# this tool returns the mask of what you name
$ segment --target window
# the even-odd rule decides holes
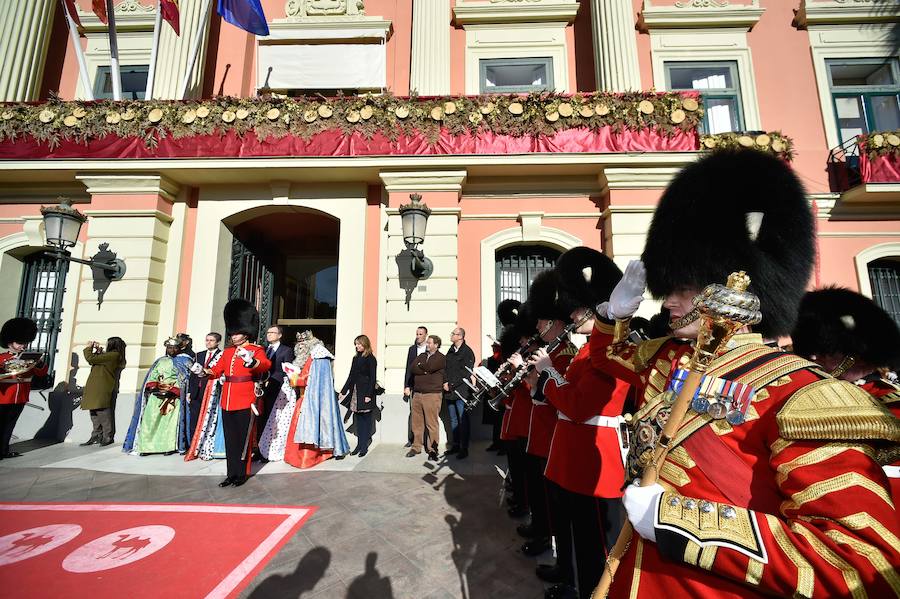
[[[728,61],[719,62],[665,62],[665,69],[667,89],[675,91],[695,90],[701,93],[705,110],[702,126],[702,131],[710,134],[745,130],[740,99],[740,86],[737,63]]]
[[[42,254],[36,254],[25,259],[21,282],[20,293],[17,312],[19,316],[33,319],[37,325],[38,335],[29,346],[29,350],[45,352],[50,370],[50,378],[52,382],[57,339],[61,323],[60,319],[54,316],[54,307],[61,308],[68,265],[68,261],[57,261]]]
[[[122,99],[144,99],[145,97],[149,67],[145,65],[137,65],[133,66],[120,66],[120,71],[122,86]],[[113,91],[111,71],[109,66],[98,67],[94,88],[94,95],[96,99],[113,99]]]
[[[557,250],[541,246],[516,246],[496,252],[496,286],[497,292],[496,305],[506,299],[513,299],[522,302],[526,301],[530,285],[539,272],[553,268],[560,254]],[[498,319],[496,324],[497,336],[500,332],[501,326]]]
[[[868,264],[868,270],[871,286],[873,300],[893,318],[900,327],[900,259],[888,258],[874,261]]]
[[[858,135],[872,131],[900,129],[900,71],[897,59],[836,59],[826,61],[829,82],[841,143],[846,142]]]
[[[480,93],[509,93],[554,90],[553,73],[553,59],[549,57],[537,58],[485,59],[479,60],[480,80]]]

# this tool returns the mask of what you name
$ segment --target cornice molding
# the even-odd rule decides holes
[[[639,30],[646,33],[652,30],[663,29],[734,28],[752,29],[766,10],[759,6],[759,0],[752,0],[751,4],[741,5],[732,5],[728,2],[682,2],[672,6],[653,6],[651,0],[645,0],[637,24]]]
[[[579,4],[577,0],[530,0],[526,2],[514,0],[483,2],[468,2],[464,0],[457,0],[456,5],[453,10],[455,24],[460,26],[493,24],[557,22],[567,24],[572,23],[579,9]]]
[[[87,216],[94,218],[141,218],[151,216],[167,224],[174,222],[174,217],[159,210],[86,210],[82,212]]]
[[[136,0],[123,0],[114,5],[116,28],[116,32],[135,31],[152,31],[154,27],[156,10],[155,6],[141,4]],[[77,13],[83,29],[86,33],[106,32],[109,28],[91,11],[86,11],[78,8]]]
[[[682,166],[663,166],[659,167],[606,168],[598,177],[598,181],[603,189],[646,189],[665,188],[676,174],[681,170]]]
[[[337,44],[340,40],[357,39],[389,39],[392,32],[392,21],[376,17],[364,17],[357,19],[336,19],[320,18],[300,21],[287,19],[275,21],[269,24],[270,35],[258,38],[261,44],[274,44],[292,41],[332,41]]]
[[[799,8],[795,12],[793,25],[799,29],[807,29],[811,27],[835,25],[851,25],[869,23],[895,22],[900,20],[900,0],[801,0]]]
[[[411,192],[438,191],[455,192],[460,195],[467,176],[467,170],[449,170],[447,171],[410,171],[394,172],[388,171],[380,172],[379,176],[387,192]]]
[[[180,189],[178,184],[162,175],[156,174],[134,173],[119,173],[115,174],[103,173],[85,173],[76,173],[75,179],[83,183],[89,195],[113,195],[126,194],[130,195],[143,194],[156,194],[170,201],[174,201]]]

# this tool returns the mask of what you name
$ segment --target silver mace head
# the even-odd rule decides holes
[[[716,284],[709,285],[697,296],[693,299],[693,303],[701,318],[701,325],[696,344],[696,350],[692,360],[695,369],[705,370],[720,348],[743,326],[758,324],[762,319],[758,297],[747,291],[751,280],[744,270],[730,274],[726,285]]]

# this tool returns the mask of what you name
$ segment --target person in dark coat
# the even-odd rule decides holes
[[[461,327],[456,327],[451,333],[451,344],[446,355],[446,381],[444,385],[444,391],[450,417],[451,427],[451,442],[447,454],[457,454],[457,459],[464,459],[468,457],[468,449],[470,434],[470,419],[466,404],[470,394],[470,387],[466,384],[466,380],[471,381],[472,376],[471,372],[475,364],[474,352],[465,342],[465,330]]]
[[[347,380],[341,390],[341,399],[350,398],[350,411],[354,413],[358,441],[357,446],[350,454],[363,457],[367,454],[373,432],[375,403],[375,390],[377,361],[372,352],[370,340],[366,335],[359,335],[354,341],[356,351]]]
[[[411,399],[414,386],[414,376],[412,372],[412,365],[417,357],[426,351],[426,340],[428,333],[427,327],[423,326],[419,326],[416,330],[415,342],[408,349],[404,379],[404,391],[403,398],[405,402],[409,403]],[[412,410],[410,405],[410,411],[408,419],[408,441],[405,446],[408,448],[412,446],[413,439],[412,422]]]
[[[206,349],[196,354],[195,364],[192,368],[189,383],[190,431],[191,436],[196,430],[200,417],[200,413],[206,387],[210,379],[204,372],[219,360],[223,350],[219,347],[222,337],[219,332],[209,332],[205,338]]]
[[[104,351],[98,342],[93,342],[84,349],[84,358],[91,368],[85,387],[80,408],[89,411],[93,427],[91,438],[80,445],[87,446],[98,443],[102,446],[110,445],[114,442],[115,428],[115,400],[118,393],[120,375],[126,364],[125,354],[126,344],[120,337],[110,337]]]
[[[271,364],[263,395],[264,410],[261,416],[261,425],[257,429],[257,438],[259,438],[271,412],[286,375],[282,367],[283,363],[291,363],[295,358],[294,348],[280,343],[285,329],[279,325],[271,325],[266,332],[267,343],[266,354]]]

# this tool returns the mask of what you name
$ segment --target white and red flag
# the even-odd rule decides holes
[[[177,36],[180,35],[180,19],[179,0],[160,0],[159,8],[161,12],[162,18],[170,24]]]

